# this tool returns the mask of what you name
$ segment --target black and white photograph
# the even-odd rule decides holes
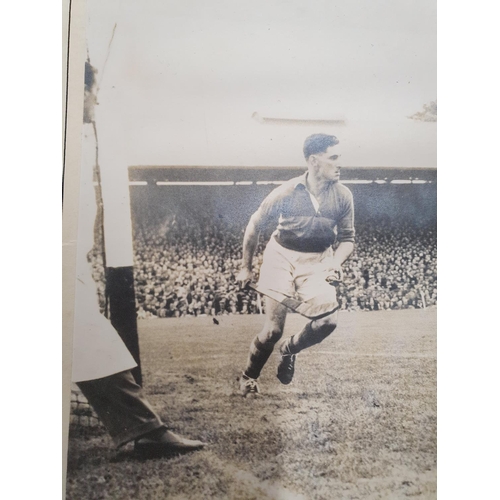
[[[72,337],[71,386],[66,475],[66,499],[280,499],[303,500],[437,498],[437,167],[436,4],[434,0],[339,1],[143,0],[80,1],[84,48],[69,61],[81,74],[81,92],[70,97],[78,106],[78,206]]]

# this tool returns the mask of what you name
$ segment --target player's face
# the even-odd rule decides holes
[[[340,155],[337,146],[330,146],[325,152],[314,155],[316,159],[318,168],[317,169],[317,176],[324,180],[331,181],[338,181],[340,177],[340,173],[341,167],[339,163],[340,161]]]

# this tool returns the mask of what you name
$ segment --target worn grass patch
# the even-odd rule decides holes
[[[282,386],[275,376],[278,355],[274,353],[260,379],[263,397],[249,401],[238,396],[236,380],[245,363],[251,340],[261,327],[263,320],[260,316],[224,316],[216,326],[210,318],[190,318],[143,321],[139,323],[145,389],[151,402],[165,420],[179,433],[211,443],[207,450],[168,460],[137,460],[130,448],[117,452],[106,435],[72,435],[70,440],[67,499],[194,499],[209,498],[232,499],[365,499],[436,498],[436,310],[414,310],[341,314],[338,329],[330,338],[297,357],[296,375],[291,386]],[[289,315],[285,336],[298,331],[306,320],[296,315]]]

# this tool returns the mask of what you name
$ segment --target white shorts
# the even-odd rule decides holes
[[[263,262],[261,267],[258,288],[274,290],[302,301],[307,301],[322,296],[333,302],[336,301],[336,289],[325,280],[331,274],[333,255],[333,250],[330,246],[325,252],[314,253],[294,251],[283,247],[271,236],[263,255]]]

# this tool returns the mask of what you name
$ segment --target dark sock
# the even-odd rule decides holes
[[[257,336],[255,337],[250,347],[250,352],[246,370],[245,368],[244,374],[251,378],[256,379],[259,377],[262,369],[272,353],[275,344],[271,342],[261,343]]]
[[[302,331],[294,335],[285,343],[281,349],[282,354],[296,354],[305,349],[319,343],[331,333],[331,331],[328,327],[313,329],[311,321],[305,325]]]

